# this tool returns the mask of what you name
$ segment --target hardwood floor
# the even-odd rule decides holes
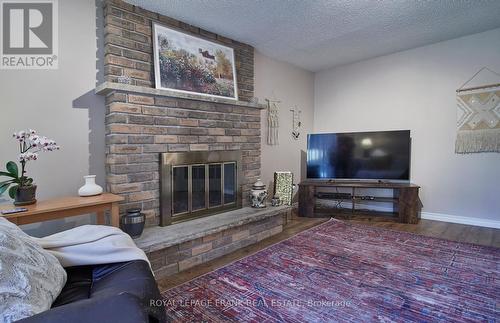
[[[500,229],[496,229],[459,224],[428,220],[420,220],[419,224],[407,224],[397,223],[379,222],[351,221],[351,222],[382,227],[393,230],[405,231],[432,237],[440,238],[455,241],[478,244],[488,246],[492,246],[500,248]]]
[[[441,238],[456,241],[472,243],[500,248],[500,229],[495,229],[428,220],[422,220],[417,224],[406,224],[390,222],[377,222],[348,220],[350,222],[376,226],[394,230],[405,231],[428,236]],[[286,239],[300,232],[320,224],[328,220],[328,218],[301,218],[294,215],[288,222],[284,228],[283,232],[253,245],[241,249],[222,257],[158,281],[161,292],[193,279],[199,276],[224,266],[232,262],[257,252],[271,245]]]

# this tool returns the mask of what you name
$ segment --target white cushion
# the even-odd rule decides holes
[[[37,244],[34,240],[15,225],[0,216],[0,322],[12,322],[48,310],[61,291],[67,280],[66,272],[56,258]]]

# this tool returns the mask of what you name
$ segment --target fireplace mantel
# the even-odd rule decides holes
[[[262,109],[267,107],[263,104],[258,104],[242,101],[220,98],[199,95],[179,92],[170,90],[150,88],[120,83],[110,82],[105,82],[96,87],[95,93],[99,95],[106,95],[114,91],[120,91],[125,92],[159,96],[205,102],[216,103],[249,108]]]

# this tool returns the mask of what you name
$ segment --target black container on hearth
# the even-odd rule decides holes
[[[126,214],[121,217],[121,227],[124,232],[128,234],[133,238],[137,238],[140,237],[143,231],[145,223],[145,214],[141,213],[141,209],[136,208],[134,209],[127,209]]]

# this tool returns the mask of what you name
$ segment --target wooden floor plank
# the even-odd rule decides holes
[[[465,242],[464,240],[464,236],[463,234],[466,228],[466,226],[460,224],[448,223],[446,227],[441,236],[441,238],[451,240],[453,240],[461,242]]]
[[[484,245],[491,245],[493,244],[494,236],[494,229],[488,228],[484,228],[475,226],[470,228],[470,230],[469,235],[473,237],[475,241],[473,243]]]

